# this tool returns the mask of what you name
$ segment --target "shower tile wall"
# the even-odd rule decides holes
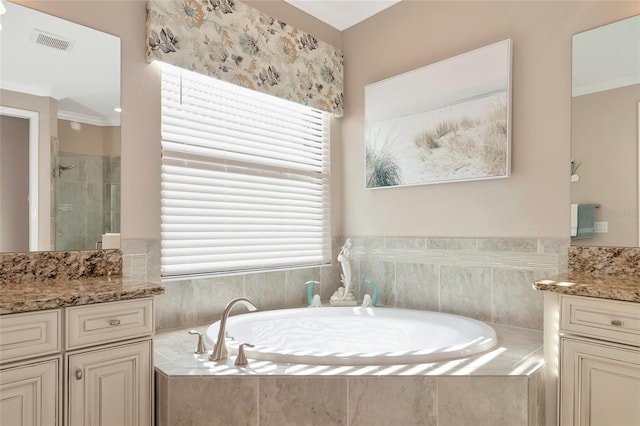
[[[568,240],[441,238],[412,238],[354,237],[353,242],[353,270],[358,282],[364,279],[374,280],[379,286],[379,305],[449,312],[468,316],[485,321],[533,329],[542,330],[543,312],[542,294],[532,289],[531,282],[566,270]],[[340,268],[335,259],[343,238],[334,241],[332,266],[191,280],[165,282],[166,293],[156,298],[156,326],[158,330],[186,327],[217,320],[229,298],[245,296],[254,301],[262,310],[306,306],[306,280],[320,280],[313,292],[321,294],[323,301],[327,301],[339,284]],[[124,240],[122,245],[123,255],[123,270],[126,275],[157,282],[160,278],[159,245],[158,241],[136,240]],[[360,284],[355,288],[358,300],[371,291],[368,285]]]
[[[55,246],[57,250],[87,250],[96,248],[96,243],[100,241],[103,233],[108,232],[119,232],[120,222],[120,159],[107,157],[67,155],[59,155],[57,165],[74,167],[60,172],[56,179],[56,188],[57,196],[55,200],[57,216],[55,231]]]

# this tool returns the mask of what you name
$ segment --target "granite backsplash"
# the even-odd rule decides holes
[[[33,252],[25,253],[0,253],[0,285],[10,283],[67,279],[71,280],[85,278],[91,278],[112,275],[117,276],[122,275],[122,253],[120,249],[114,250],[66,251]]]
[[[640,275],[640,248],[632,247],[586,247],[570,246],[568,250],[568,269],[571,271],[604,274]]]

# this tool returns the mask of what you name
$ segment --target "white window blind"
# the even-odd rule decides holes
[[[161,265],[164,278],[316,265],[330,263],[329,188],[329,114],[319,110],[240,87],[163,63],[162,78]]]

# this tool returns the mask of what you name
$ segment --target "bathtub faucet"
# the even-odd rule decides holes
[[[226,306],[221,316],[218,335],[214,348],[209,358],[210,361],[219,361],[227,358],[228,354],[225,339],[227,319],[233,306],[234,306],[239,302],[249,309],[249,311],[254,311],[258,309],[252,302],[245,298],[241,297],[230,300]]]
[[[374,281],[367,279],[363,279],[362,282],[369,285],[372,289],[372,293],[370,297],[370,301],[372,306],[376,306],[377,305],[378,293],[378,289],[376,284]]]

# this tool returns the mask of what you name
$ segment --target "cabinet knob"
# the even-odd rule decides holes
[[[83,377],[83,373],[82,369],[77,369],[75,372],[75,376],[77,380],[81,380]]]
[[[624,324],[622,320],[618,320],[616,319],[611,321],[611,325],[616,326],[620,326],[624,325]]]
[[[111,326],[115,326],[119,325],[121,321],[118,319],[113,319],[109,320],[109,325]]]

